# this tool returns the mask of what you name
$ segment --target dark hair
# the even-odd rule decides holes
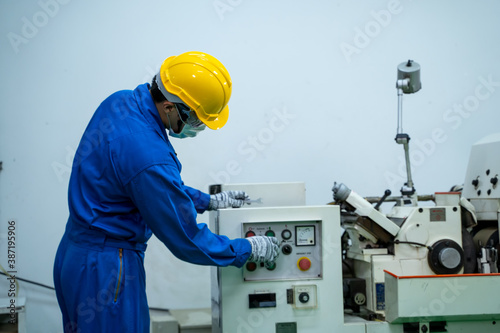
[[[164,95],[160,91],[156,81],[156,75],[155,75],[152,80],[150,91],[153,98],[154,102],[159,103],[167,100]]]

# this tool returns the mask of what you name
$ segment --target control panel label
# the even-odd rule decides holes
[[[385,284],[383,283],[376,283],[376,309],[381,311],[385,310]]]
[[[444,208],[432,208],[428,211],[430,211],[430,221],[433,222],[445,222],[446,220],[446,209]]]
[[[289,322],[285,323],[276,323],[276,333],[297,333],[297,323],[295,322]]]

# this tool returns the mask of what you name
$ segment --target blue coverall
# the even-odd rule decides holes
[[[54,267],[54,280],[58,302],[62,312],[65,332],[135,332],[149,332],[149,313],[145,289],[144,253],[147,241],[153,233],[180,259],[194,264],[241,267],[251,254],[251,244],[243,239],[230,240],[225,236],[213,234],[206,225],[196,223],[196,215],[207,210],[210,195],[184,185],[180,177],[181,165],[169,140],[164,127],[149,91],[149,84],[142,84],[132,91],[120,91],[111,95],[97,109],[84,133],[74,158],[68,193],[69,215],[65,233],[57,251]]]

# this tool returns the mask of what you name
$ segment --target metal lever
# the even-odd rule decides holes
[[[378,210],[381,205],[385,200],[387,197],[391,195],[391,191],[388,189],[386,190],[385,190],[384,194],[381,198],[377,203],[374,208],[374,209]]]
[[[245,203],[249,205],[253,203],[262,204],[263,202],[262,203],[262,198],[257,198],[259,199],[248,199],[244,200]]]

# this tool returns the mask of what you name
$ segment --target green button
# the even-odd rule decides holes
[[[265,235],[271,237],[275,237],[275,232],[273,230],[269,230],[267,231],[266,231]]]

